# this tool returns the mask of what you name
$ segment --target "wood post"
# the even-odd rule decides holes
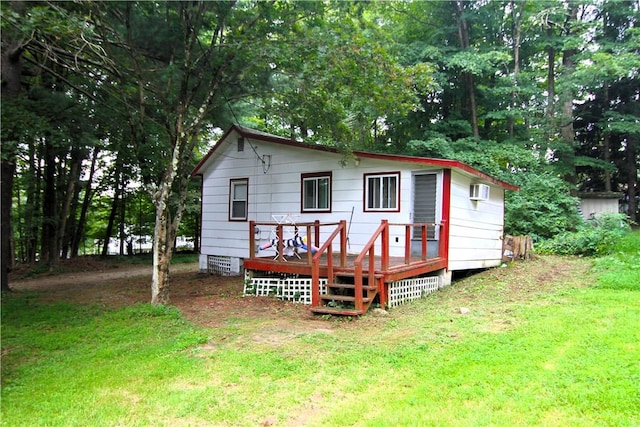
[[[516,236],[506,235],[503,244],[503,261],[526,260],[531,260],[533,257],[533,244],[531,236]]]

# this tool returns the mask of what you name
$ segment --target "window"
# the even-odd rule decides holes
[[[229,219],[237,221],[247,221],[248,203],[248,179],[236,179],[230,181],[230,192]]]
[[[323,172],[323,173],[301,174],[302,184],[302,201],[301,212],[331,212],[331,180],[332,176],[331,172]]]
[[[399,186],[400,176],[399,172],[382,174],[366,174],[364,178],[365,180],[365,211],[399,211]]]

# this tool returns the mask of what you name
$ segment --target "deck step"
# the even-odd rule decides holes
[[[334,273],[336,276],[343,277],[355,277],[355,273],[356,272],[351,269],[347,270],[337,269],[339,268],[334,268]],[[374,278],[379,279],[384,277],[384,274],[380,273],[374,273]],[[367,279],[369,275],[367,271],[363,272],[363,277]]]
[[[355,296],[341,295],[324,294],[319,297],[323,300],[330,301],[354,302],[355,300]],[[362,298],[363,303],[368,303],[372,299],[365,297]]]
[[[351,308],[342,308],[322,306],[323,307],[311,307],[310,311],[317,314],[342,315],[343,316],[358,316],[364,314],[364,311]]]
[[[330,284],[325,285],[329,288],[340,289],[344,289],[355,290],[355,285],[351,284],[330,283]],[[377,290],[377,286],[364,286],[363,284],[362,289],[364,290],[373,291]]]

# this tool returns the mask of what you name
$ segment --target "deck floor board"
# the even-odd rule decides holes
[[[445,268],[445,259],[438,257],[430,258],[423,260],[418,257],[412,257],[407,263],[404,257],[389,257],[389,264],[387,269],[382,269],[382,259],[378,255],[374,262],[375,274],[384,276],[384,281],[388,282],[409,277],[414,277],[434,271]],[[312,276],[312,266],[304,252],[299,259],[294,256],[288,257],[281,261],[272,257],[258,257],[244,259],[244,269],[255,271],[266,271],[276,273],[286,273]],[[355,271],[355,261],[358,255],[348,254],[345,266],[340,266],[341,258],[340,253],[333,253],[333,264],[334,274],[352,275]],[[320,265],[321,276],[326,277],[328,269],[327,254],[320,257]],[[369,256],[363,260],[363,271],[366,275],[369,270]]]

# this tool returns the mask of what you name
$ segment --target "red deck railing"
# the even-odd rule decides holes
[[[446,257],[447,242],[446,235],[446,222],[436,223],[390,223],[386,220],[382,220],[380,225],[375,231],[357,256],[353,265],[355,292],[355,310],[364,310],[363,293],[363,280],[366,274],[369,287],[376,283],[381,305],[386,305],[385,284],[376,278],[401,266],[397,265],[390,267],[390,227],[403,227],[405,239],[404,246],[404,266],[413,265],[428,260],[428,231],[429,227],[434,227],[434,234],[438,239],[438,253],[435,257]],[[312,223],[284,224],[250,221],[250,260],[256,259],[256,232],[258,226],[266,226],[275,231],[274,242],[277,241],[275,262],[287,264],[284,255],[284,228],[293,228],[296,236],[307,236],[307,250],[302,261],[311,266],[312,288],[312,307],[318,307],[321,303],[319,285],[322,260],[326,260],[326,274],[330,282],[335,279],[334,243],[339,237],[339,267],[343,268],[347,267],[347,224],[345,220],[335,223],[321,223],[317,220]],[[412,241],[411,234],[413,228],[421,228],[420,251],[420,261],[412,257]],[[319,244],[321,227],[336,227],[322,245]],[[313,251],[309,245],[315,246],[318,250]],[[376,270],[376,262],[379,258],[379,266]],[[367,272],[363,271],[367,260]],[[381,253],[377,254],[377,246]]]
[[[340,267],[346,267],[347,253],[347,229],[345,220],[341,220],[337,227],[329,237],[313,256],[312,261],[312,307],[316,307],[320,305],[320,292],[319,288],[320,270],[320,259],[325,252],[327,253],[327,275],[331,281],[334,277],[333,254],[333,241],[340,235]]]

